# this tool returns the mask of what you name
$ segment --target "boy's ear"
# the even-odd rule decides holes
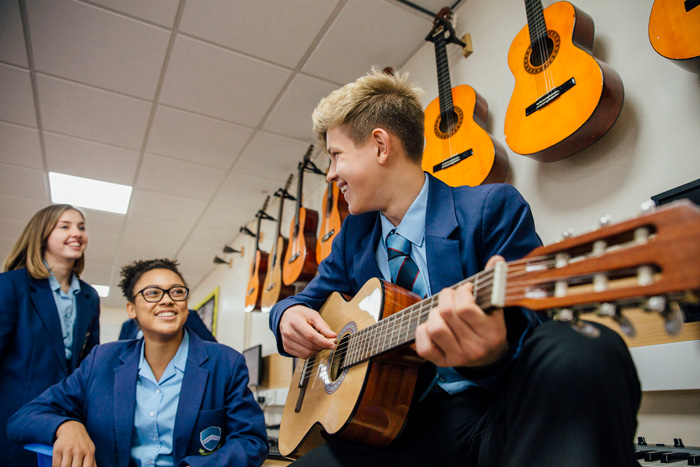
[[[392,148],[392,142],[390,137],[386,130],[379,128],[375,128],[372,132],[372,138],[377,148],[377,162],[383,165],[387,161]]]

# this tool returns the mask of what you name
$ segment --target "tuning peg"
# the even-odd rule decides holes
[[[561,309],[556,309],[551,311],[550,313],[555,320],[563,322],[572,322],[575,317],[573,310],[566,308]]]
[[[618,323],[623,333],[630,338],[634,338],[636,335],[636,330],[634,326],[631,321],[627,318],[619,311],[612,316],[612,319]]]
[[[640,207],[641,211],[641,214],[647,214],[654,210],[656,206],[656,204],[652,199],[648,199],[642,203]]]
[[[567,228],[561,233],[561,237],[556,241],[560,242],[563,241],[573,236],[573,229],[571,228]]]
[[[678,302],[676,301],[671,301],[668,308],[661,313],[665,321],[665,328],[667,333],[674,336],[679,334],[682,327],[684,321],[683,317],[683,313]]]
[[[601,228],[606,226],[609,225],[610,225],[612,218],[610,215],[605,215],[599,219],[599,225]]]
[[[577,319],[571,323],[572,328],[578,332],[590,338],[598,338],[600,335],[600,330],[587,321]]]
[[[643,310],[651,312],[662,312],[666,309],[667,305],[666,297],[662,296],[652,296],[647,299],[643,306]]]

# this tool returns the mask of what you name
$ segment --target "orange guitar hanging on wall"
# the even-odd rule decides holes
[[[307,209],[302,206],[303,175],[309,164],[309,160],[314,146],[310,145],[302,161],[298,166],[298,179],[295,217],[290,227],[289,244],[284,259],[282,270],[283,284],[291,285],[310,281],[316,273],[317,267],[315,250],[316,246],[316,233],[318,225],[318,213],[314,210]]]
[[[348,208],[348,204],[335,183],[328,182],[324,195],[322,210],[322,218],[316,248],[316,258],[318,264],[330,254],[332,247],[332,241],[339,232],[343,220],[349,213]]]
[[[488,104],[471,86],[463,85],[451,88],[446,44],[452,42],[465,45],[455,37],[455,32],[450,22],[452,13],[446,6],[436,16],[433,28],[425,40],[434,42],[435,46],[439,92],[439,97],[432,101],[425,110],[425,135],[426,143],[422,164],[423,170],[432,174],[451,186],[469,185],[474,186],[484,183],[496,183],[505,181],[508,169],[508,162],[506,152],[501,144],[493,140],[485,129],[488,111]]]
[[[657,53],[672,60],[677,65],[691,72],[700,73],[700,0],[655,0],[651,11],[648,28],[650,42]]]
[[[265,201],[263,206],[256,215],[257,221],[257,228],[255,236],[255,248],[253,251],[249,272],[249,279],[246,290],[245,305],[244,311],[248,312],[261,309],[261,299],[262,295],[260,291],[263,282],[268,268],[268,253],[260,250],[261,225],[262,219],[272,219],[265,211],[268,205],[270,197],[268,196]]]
[[[508,64],[515,78],[515,86],[505,117],[506,142],[514,152],[545,162],[556,161],[570,156],[588,147],[604,135],[614,124],[622,108],[624,93],[621,77],[609,66],[592,56],[594,25],[592,18],[568,2],[558,2],[543,10],[541,0],[525,0],[528,25],[519,32],[513,41],[508,54]]]

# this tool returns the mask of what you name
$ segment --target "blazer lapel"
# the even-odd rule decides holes
[[[115,422],[115,436],[117,465],[124,466],[129,465],[132,432],[133,428],[136,398],[136,383],[138,375],[138,365],[142,340],[140,344],[132,346],[120,356],[121,365],[114,369],[114,379],[113,406]]]
[[[87,288],[86,284],[81,282],[81,291],[75,296],[76,300],[76,317],[74,338],[73,342],[72,367],[74,370],[78,366],[84,350],[90,337],[88,330],[95,317],[90,306],[92,291]]]
[[[55,301],[47,279],[35,279],[30,277],[31,297],[32,302],[40,318],[46,328],[50,343],[54,349],[60,365],[66,375],[69,371],[65,353],[65,349],[63,341],[63,334],[59,317]]]
[[[194,333],[190,333],[190,346],[176,414],[173,447],[174,460],[176,463],[187,455],[187,450],[191,439],[195,435],[194,430],[207,384],[209,371],[201,366],[207,361],[208,357],[202,341]]]
[[[376,261],[375,252],[380,240],[381,232],[381,223],[379,219],[379,212],[377,215],[373,230],[354,257],[354,272],[351,277],[356,283],[356,290],[358,290],[371,278],[376,277],[383,278]]]
[[[460,259],[459,240],[448,238],[459,226],[456,218],[454,200],[451,188],[436,178],[430,175],[430,185],[427,205],[425,238],[426,242],[426,250],[428,261],[428,270],[432,293],[437,294],[444,288],[449,287],[464,279]]]

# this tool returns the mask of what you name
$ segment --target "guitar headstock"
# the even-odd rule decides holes
[[[312,143],[307,150],[303,158],[304,165],[305,164],[309,161],[313,151],[314,147],[314,146]]]
[[[449,32],[449,37],[454,37],[455,33],[454,29],[456,22],[454,15],[450,7],[443,7],[436,15],[433,21],[433,25],[431,30],[426,38],[426,41],[435,42],[435,39]]]
[[[286,182],[284,187],[284,191],[285,193],[288,192],[289,189],[294,176],[293,174],[290,174]]]
[[[257,212],[257,217],[264,218],[267,216],[266,211],[270,200],[270,196],[268,195],[265,200],[261,209]]]
[[[650,213],[618,224],[605,226],[591,232],[536,249],[523,259],[508,264],[505,306],[521,306],[534,310],[546,310],[560,320],[578,321],[578,315],[592,312],[615,319],[627,333],[634,333],[633,328],[621,312],[628,308],[641,308],[648,311],[658,311],[664,316],[668,333],[677,333],[682,323],[682,314],[677,302],[695,302],[700,288],[700,209],[689,201],[683,200],[660,208]]]

